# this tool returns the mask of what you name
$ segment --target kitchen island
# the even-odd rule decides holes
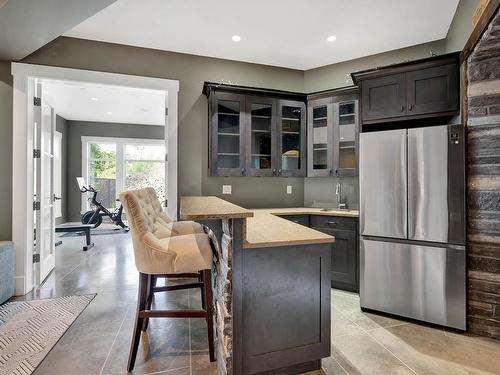
[[[297,374],[321,368],[321,358],[330,356],[330,245],[335,239],[331,236],[279,217],[271,211],[247,210],[216,197],[183,197],[181,201],[180,214],[182,220],[196,220],[206,225],[214,232],[219,244],[214,264],[214,295],[217,343],[216,348],[218,370],[220,374]]]

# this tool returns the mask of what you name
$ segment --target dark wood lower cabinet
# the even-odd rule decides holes
[[[357,231],[334,229],[313,228],[336,237],[336,241],[330,246],[332,247],[331,258],[331,287],[354,292],[359,292],[359,254],[357,242]]]
[[[330,244],[309,244],[301,245],[242,250],[241,263],[241,330],[242,366],[241,374],[297,374],[320,368],[319,359],[330,356],[330,294],[328,270],[330,269]]]
[[[307,226],[330,235],[335,236],[336,240],[331,246],[331,284],[332,288],[355,292],[359,292],[359,256],[358,233],[358,219],[350,217],[342,217],[319,215],[282,215],[281,217],[305,226]]]

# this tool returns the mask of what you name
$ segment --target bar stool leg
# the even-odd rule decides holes
[[[213,313],[213,304],[211,276],[211,270],[203,270],[202,272],[204,285],[203,289],[205,302],[206,306],[206,316],[208,335],[209,350],[209,354],[210,362],[214,362],[215,360],[214,340]]]
[[[148,279],[149,279],[147,274],[139,273],[139,285],[138,300],[136,318],[136,323],[134,329],[133,337],[131,345],[127,369],[128,373],[132,371],[134,367],[139,344],[141,336],[141,330],[144,319],[139,316],[141,311],[145,310],[147,296],[148,286]]]
[[[202,309],[205,310],[206,308],[206,302],[205,298],[204,283],[203,286],[201,288],[201,299]],[[203,276],[203,271],[200,271],[199,276],[198,278],[200,282],[202,282],[204,281]]]
[[[156,286],[156,276],[152,275],[148,275],[147,288],[147,297],[146,301],[145,310],[151,310],[152,301],[154,297],[154,289]],[[149,318],[145,317],[143,321],[142,327],[142,331],[144,332],[148,329]]]

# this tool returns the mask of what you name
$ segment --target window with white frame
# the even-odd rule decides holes
[[[97,137],[82,137],[82,174],[87,183],[99,191],[98,199],[102,202],[104,206],[111,209],[115,207],[118,194],[123,191],[148,187],[153,187],[156,191],[159,199],[163,202],[167,201],[166,180],[167,170],[165,141],[161,140]],[[88,209],[87,204],[83,204],[84,210]]]

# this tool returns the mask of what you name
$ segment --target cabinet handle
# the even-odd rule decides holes
[[[272,170],[272,174],[275,175],[276,175],[276,168],[273,168]]]
[[[413,109],[413,104],[410,104],[409,107],[409,111],[412,111]]]
[[[281,174],[282,170],[280,169],[278,169],[278,174]]]
[[[327,224],[331,226],[333,225],[337,225],[338,223],[339,222],[332,221],[328,221]]]
[[[241,174],[243,175],[245,172],[245,168],[241,168]]]
[[[403,105],[401,105],[401,112],[404,112],[405,106]]]

